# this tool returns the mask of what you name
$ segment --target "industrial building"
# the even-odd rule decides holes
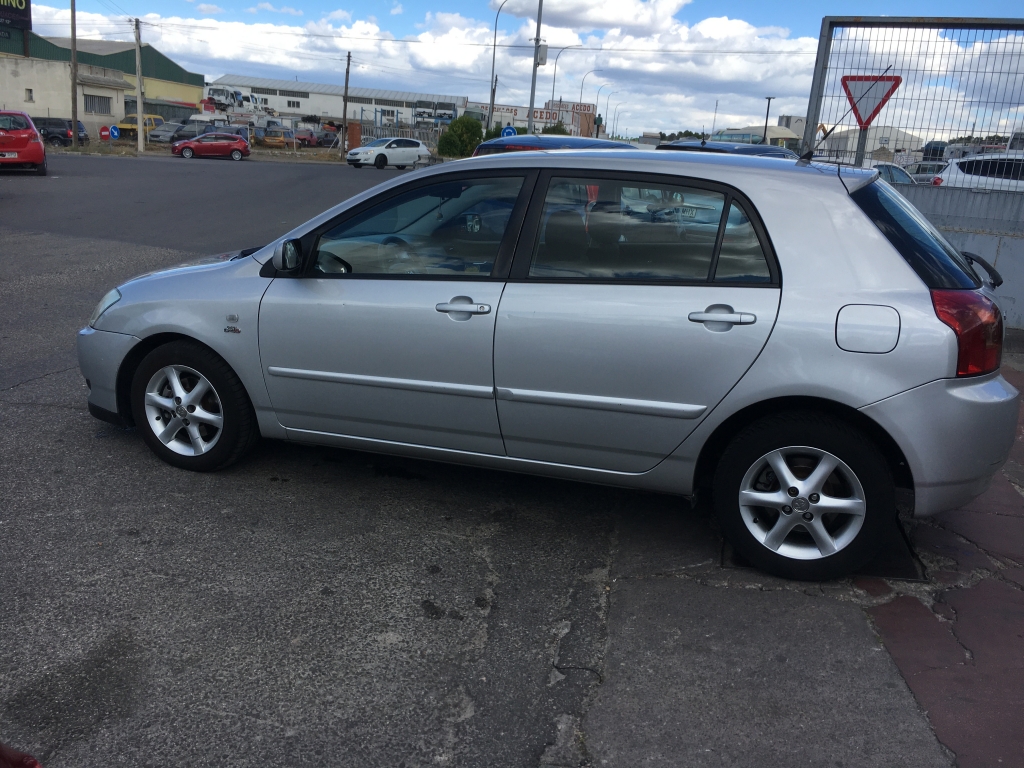
[[[45,38],[26,30],[8,29],[6,37],[0,37],[0,103],[4,108],[22,110],[33,116],[45,116],[69,119],[71,115],[70,38]],[[77,41],[79,70],[77,89],[79,118],[92,137],[98,136],[100,126],[118,122],[124,115],[136,112],[136,73],[135,46],[133,42],[79,39]],[[142,73],[144,81],[146,113],[163,115],[166,119],[190,115],[203,97],[204,75],[189,72],[145,42],[141,48]]]
[[[461,96],[349,87],[347,119],[382,125],[390,125],[410,127],[438,122],[446,122],[462,114],[467,107],[468,97]],[[261,106],[271,108],[282,116],[298,118],[315,116],[323,120],[341,120],[344,116],[344,86],[226,74],[214,81],[211,85],[227,87],[258,99]]]

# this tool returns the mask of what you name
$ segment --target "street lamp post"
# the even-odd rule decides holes
[[[583,91],[586,77],[593,73],[602,71],[604,71],[600,69],[596,69],[587,72],[583,77],[581,81],[580,97],[579,100],[580,108],[582,105]],[[580,124],[582,127],[582,112],[580,112]]]
[[[611,95],[614,95],[620,92],[611,92],[608,94],[606,94],[606,105],[605,116],[606,134],[610,127],[609,114],[610,99]]]
[[[494,93],[495,89],[494,85],[495,73],[496,51],[496,38],[497,34],[498,18],[504,5],[509,0],[503,0],[496,14],[494,29],[494,37],[492,49],[492,69],[489,84],[491,88],[491,93],[490,104],[487,121],[487,130],[491,128],[492,124],[495,94]]]
[[[616,105],[614,112],[613,135],[618,135],[617,129],[617,125],[618,113],[620,107],[626,104],[626,102],[621,102]]]
[[[600,86],[597,92],[597,95],[595,99],[595,112],[599,109],[599,99],[601,91],[605,87],[611,84],[609,83],[605,83]],[[599,128],[596,123],[596,113],[595,115],[595,128],[594,126],[595,136],[593,137],[597,138],[599,133]]]
[[[555,58],[553,79],[552,86],[552,93],[551,100],[554,101],[555,97],[555,86],[557,75],[557,63],[558,59],[563,52],[571,48],[575,48],[582,47],[582,45],[575,45],[562,48],[558,53]]]
[[[771,101],[777,97],[765,97],[767,101],[766,114],[764,128],[764,133],[763,137],[762,144],[768,144],[768,139],[767,132],[769,116],[770,106]]]

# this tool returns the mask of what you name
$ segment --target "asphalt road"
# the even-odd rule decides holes
[[[818,585],[785,582],[722,564],[722,543],[706,513],[672,497],[265,441],[242,464],[213,475],[183,473],[156,460],[135,434],[91,419],[74,356],[74,336],[103,292],[132,275],[208,253],[261,244],[393,172],[302,164],[57,156],[48,178],[0,175],[0,545],[0,741],[36,754],[48,768],[106,765],[337,766],[940,766],[952,764],[864,613],[878,601],[850,580]]]

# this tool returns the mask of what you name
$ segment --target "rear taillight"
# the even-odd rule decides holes
[[[936,186],[941,186],[943,182],[942,178],[937,176],[932,179],[931,184],[931,185]]]
[[[968,290],[931,290],[933,307],[938,318],[956,333],[958,346],[957,377],[981,375],[997,370],[1000,366],[1003,336],[1003,320],[998,307],[988,298],[979,292]]]
[[[67,136],[68,138],[72,138],[72,132],[69,128],[67,131]]]

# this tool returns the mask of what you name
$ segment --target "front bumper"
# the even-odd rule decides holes
[[[996,373],[980,378],[937,380],[865,407],[860,410],[886,429],[903,451],[913,476],[915,496],[915,517],[925,517],[962,506],[985,491],[994,475],[1005,463],[1015,439],[1020,395],[1000,374]]]
[[[121,364],[128,353],[140,340],[136,336],[97,330],[87,326],[79,331],[77,337],[77,349],[80,369],[89,387],[88,401],[92,412],[96,409],[113,414],[118,414],[117,377]]]

